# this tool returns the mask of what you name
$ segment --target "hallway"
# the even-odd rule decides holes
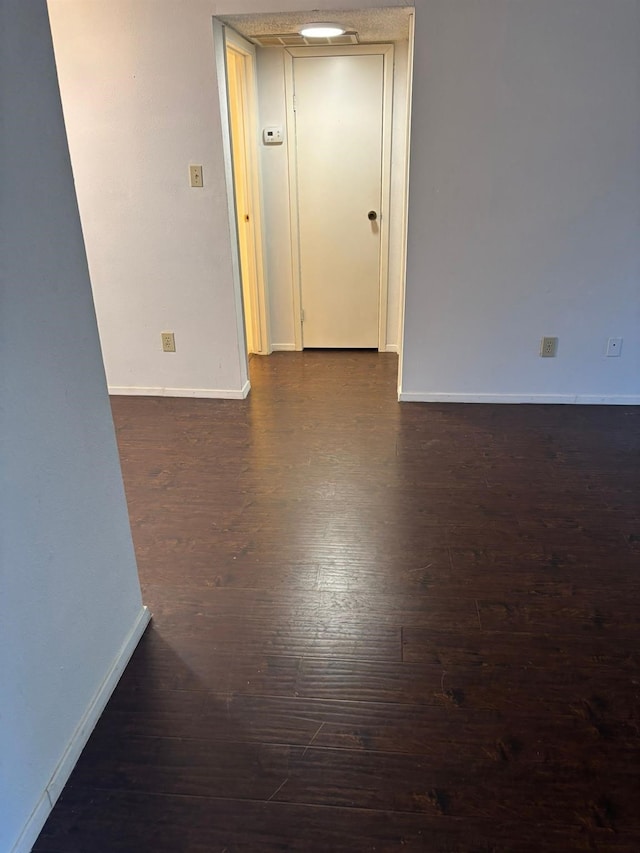
[[[639,851],[638,770],[640,759],[640,517],[640,410],[626,407],[397,404],[397,356],[370,352],[304,351],[251,359],[252,391],[247,401],[116,397],[112,401],[143,595],[155,616],[35,847],[36,853],[174,853],[422,851],[429,853],[545,853],[549,851]]]

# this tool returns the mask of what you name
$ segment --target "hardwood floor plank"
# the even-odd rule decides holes
[[[298,696],[310,698],[338,698],[342,700],[437,705],[450,707],[497,711],[508,716],[515,713],[548,714],[583,714],[587,705],[606,709],[606,719],[613,717],[622,723],[629,721],[636,727],[640,713],[637,666],[619,670],[606,664],[601,666],[586,664],[582,666],[534,667],[524,664],[480,666],[404,663],[400,666],[383,662],[359,661],[324,661],[320,659],[304,659],[301,664],[296,690]]]
[[[295,853],[364,853],[372,850],[372,838],[377,853],[402,850],[407,853],[469,853],[475,851],[498,853],[556,853],[560,851],[601,851],[607,853],[630,849],[639,836],[619,833],[593,825],[578,828],[551,824],[531,825],[531,837],[523,837],[518,822],[484,820],[464,821],[440,816],[288,804],[150,795],[128,792],[93,791],[90,800],[77,789],[67,787],[59,804],[64,816],[56,826],[49,826],[38,842],[35,853],[137,853],[151,849],[156,853],[226,853],[254,853],[265,850],[286,850]],[[95,825],[95,834],[86,829]]]
[[[509,708],[504,710],[469,708],[445,701],[418,705],[326,699],[310,699],[234,693],[208,693],[200,691],[169,691],[162,689],[124,689],[117,690],[111,702],[110,714],[101,720],[92,738],[107,747],[113,737],[203,739],[221,742],[256,743],[419,755],[439,762],[446,753],[463,752],[469,762],[516,760],[536,764],[552,761],[570,764],[575,756],[587,752],[593,757],[637,760],[640,756],[634,728],[620,713],[599,705],[595,699],[567,708],[565,715],[542,709],[536,717],[529,708]]]
[[[152,603],[155,626],[161,631],[166,620],[170,625],[173,620],[187,621],[204,614],[208,617],[241,619],[249,628],[262,622],[286,620],[302,623],[313,620],[313,624],[337,626],[362,626],[369,630],[383,626],[413,625],[445,630],[453,625],[470,630],[478,627],[476,599],[456,596],[444,597],[422,590],[422,594],[383,594],[363,591],[356,594],[349,590],[333,589],[279,591],[238,588],[218,588],[194,589],[190,587],[145,585],[146,600]]]
[[[76,768],[74,783],[85,787],[162,794],[286,802],[301,805],[321,804],[336,807],[394,811],[475,819],[487,817],[487,801],[496,819],[512,820],[517,817],[534,823],[550,820],[561,810],[567,823],[579,826],[588,816],[593,794],[609,802],[622,823],[635,819],[638,789],[633,762],[626,771],[611,775],[602,756],[596,753],[575,763],[561,763],[549,758],[543,762],[518,761],[517,752],[506,744],[494,755],[475,760],[466,748],[441,742],[428,756],[407,754],[227,741],[223,750],[219,742],[209,739],[156,738],[129,736],[114,742],[91,741]]]
[[[547,633],[543,630],[532,630],[528,632],[485,631],[480,629],[476,635],[470,636],[453,632],[439,632],[426,628],[408,626],[403,631],[403,660],[407,662],[421,662],[439,664],[446,668],[454,666],[469,667],[481,667],[501,665],[519,665],[535,668],[574,666],[581,667],[613,667],[620,671],[625,668],[637,671],[640,661],[640,646],[635,645],[635,629],[631,635],[631,644],[621,648],[618,635],[610,636],[601,631],[596,621],[583,625],[583,631],[572,629],[566,634],[562,633],[562,626],[557,634]]]
[[[546,632],[557,632],[560,625],[563,637],[575,634],[582,636],[591,634],[598,638],[614,638],[618,635],[629,637],[637,636],[640,642],[640,613],[636,610],[635,603],[624,599],[599,605],[592,596],[582,596],[576,601],[573,596],[571,601],[525,600],[506,597],[502,600],[478,600],[479,616],[483,630],[531,633]]]
[[[249,653],[261,651],[271,655],[282,655],[383,660],[401,660],[401,627],[393,625],[376,625],[370,621],[346,621],[338,617],[295,619],[260,619],[229,616],[212,616],[201,614],[192,615],[188,621],[180,615],[164,616],[161,622],[162,636],[177,650],[191,645],[195,633],[211,655],[222,652],[240,650]]]

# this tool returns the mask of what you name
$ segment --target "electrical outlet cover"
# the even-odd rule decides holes
[[[175,343],[175,337],[173,332],[161,332],[162,346],[163,352],[176,352]]]
[[[189,167],[190,179],[190,186],[194,188],[203,188],[203,169],[201,165],[192,165]]]
[[[558,339],[557,337],[546,337],[546,336],[541,339],[540,354],[541,357],[556,357],[557,353]]]

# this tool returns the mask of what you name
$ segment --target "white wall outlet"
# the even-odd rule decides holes
[[[541,339],[540,354],[541,357],[556,357],[557,353],[558,339],[557,337],[546,337],[546,336]]]
[[[175,337],[173,332],[161,332],[162,346],[163,352],[176,352],[175,341]]]
[[[189,165],[190,181],[190,186],[196,188],[203,188],[203,169],[201,165]]]
[[[608,340],[606,354],[607,357],[617,357],[621,355],[622,341],[624,340],[620,337],[610,337]]]

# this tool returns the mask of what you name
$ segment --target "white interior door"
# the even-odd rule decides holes
[[[385,58],[379,54],[294,56],[293,63],[300,289],[303,324],[302,339],[304,347],[377,348],[379,344],[381,290],[381,209],[383,198],[383,126],[385,103]]]

